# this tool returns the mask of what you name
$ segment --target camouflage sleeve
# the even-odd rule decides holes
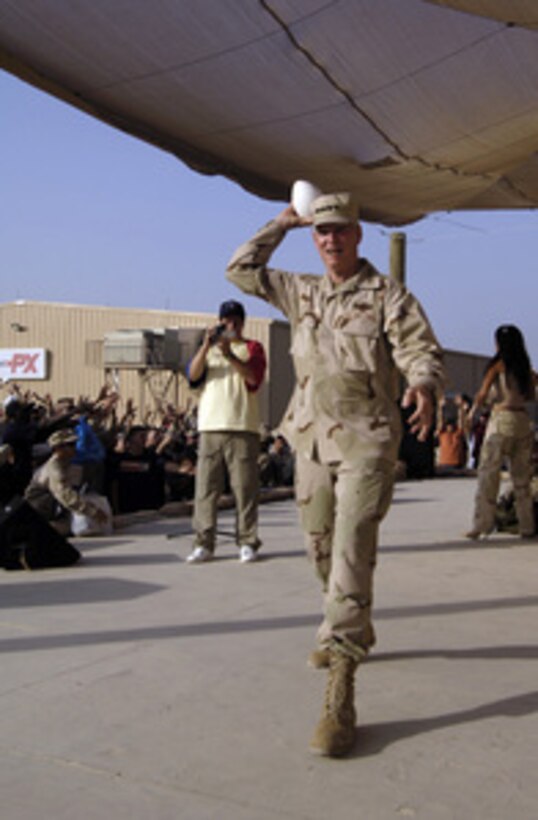
[[[279,309],[290,319],[296,315],[297,295],[296,281],[298,277],[291,273],[267,267],[269,259],[285,236],[285,232],[274,219],[258,231],[254,237],[239,247],[232,256],[226,271],[227,279],[245,293],[256,296],[270,303]]]
[[[90,516],[95,514],[95,508],[93,504],[86,502],[80,494],[74,488],[70,486],[64,471],[59,465],[54,463],[50,464],[48,471],[48,484],[49,490],[58,502],[65,508],[73,512],[81,513]]]
[[[442,394],[445,383],[445,375],[442,349],[418,300],[406,289],[393,280],[386,278],[384,314],[384,330],[392,349],[392,354],[395,364],[406,379],[410,387],[425,386],[438,395]]]

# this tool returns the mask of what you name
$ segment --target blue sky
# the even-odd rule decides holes
[[[208,177],[190,170],[174,157],[103,124],[0,71],[1,148],[0,157],[0,239],[1,301],[20,299],[192,311],[213,312],[221,301],[236,294],[224,278],[224,268],[234,249],[285,205],[261,200],[221,177]],[[513,322],[523,330],[534,366],[538,367],[537,211],[438,213],[404,229],[407,235],[407,285],[423,304],[442,344],[451,349],[489,354],[493,352],[493,331],[500,323]],[[308,229],[290,233],[272,260],[287,270],[322,272]],[[388,272],[390,228],[365,224],[361,252],[383,272]],[[250,315],[278,317],[279,313],[258,300],[244,299]]]

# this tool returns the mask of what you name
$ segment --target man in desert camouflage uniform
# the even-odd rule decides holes
[[[279,308],[290,319],[296,387],[280,428],[296,452],[297,468],[296,496],[309,554],[324,588],[324,619],[318,632],[319,649],[310,656],[311,665],[330,667],[324,711],[311,743],[311,751],[332,756],[344,755],[354,745],[355,723],[353,684],[356,665],[365,658],[375,639],[371,622],[372,586],[379,524],[390,504],[401,430],[398,402],[400,374],[404,374],[408,385],[402,404],[416,407],[409,420],[412,431],[423,441],[433,421],[433,396],[444,383],[441,349],[418,302],[402,285],[378,273],[367,260],[356,255],[361,236],[357,205],[349,193],[322,195],[313,203],[312,218],[300,218],[291,205],[235,252],[228,266],[228,278],[246,293],[256,295]],[[314,223],[313,238],[326,271],[325,276],[293,274],[267,267],[271,255],[290,229]]]
[[[72,485],[71,464],[76,452],[77,433],[69,429],[55,431],[47,440],[52,452],[50,458],[36,470],[25,492],[25,499],[40,515],[50,522],[52,526],[63,534],[70,534],[70,513],[76,512],[87,516],[98,524],[106,523],[107,515],[98,507],[87,499]]]

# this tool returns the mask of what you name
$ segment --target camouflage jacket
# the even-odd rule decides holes
[[[56,518],[58,504],[62,509],[91,516],[96,513],[95,506],[89,502],[71,485],[70,476],[70,466],[63,464],[53,455],[35,472],[25,492],[25,497],[35,510],[49,520]]]
[[[441,349],[418,301],[396,281],[380,274],[366,259],[359,259],[357,273],[343,284],[335,286],[328,276],[295,274],[267,267],[270,256],[286,234],[273,220],[235,252],[227,268],[227,278],[246,293],[260,297],[280,309],[289,319],[291,327],[291,349],[296,375],[296,386],[280,428],[295,449],[307,457],[326,463],[334,461],[354,461],[360,458],[396,458],[398,450],[401,427],[398,399],[400,394],[400,372],[411,386],[426,386],[436,393],[442,389],[444,378]]]

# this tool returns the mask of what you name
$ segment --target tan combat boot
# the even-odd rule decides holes
[[[354,704],[354,675],[358,662],[342,653],[331,651],[330,656],[330,662],[323,714],[317,726],[310,744],[310,750],[314,753],[326,756],[337,757],[344,755],[354,747],[355,737],[356,714]]]
[[[308,657],[307,664],[310,667],[316,669],[329,668],[330,664],[330,649],[327,647],[324,647],[311,651]]]

